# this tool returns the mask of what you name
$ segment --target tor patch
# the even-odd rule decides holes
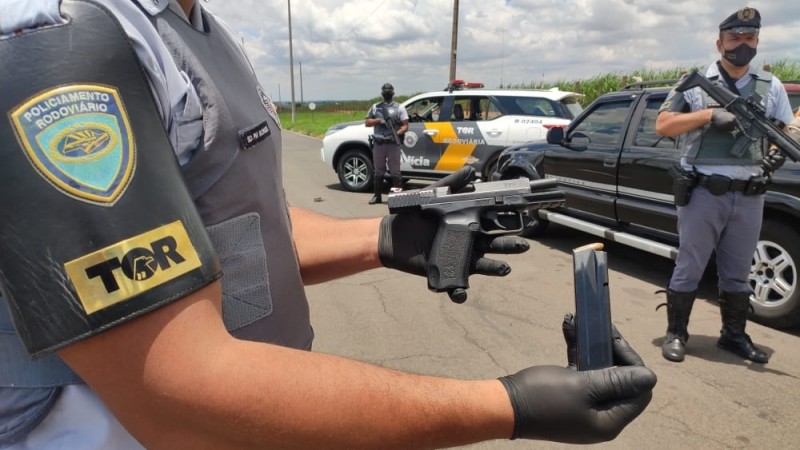
[[[134,173],[136,154],[135,146],[127,113],[116,89],[109,86],[94,84],[74,84],[43,91],[11,111],[10,116],[20,142],[28,158],[40,174],[52,185],[67,195],[80,200],[105,206],[111,206],[122,196]]]

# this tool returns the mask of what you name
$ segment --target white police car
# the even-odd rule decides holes
[[[553,89],[549,90],[483,89],[482,83],[466,83],[457,79],[448,85],[447,89],[414,96],[403,103],[410,117],[409,128],[402,141],[401,173],[405,179],[438,179],[466,165],[472,165],[483,179],[488,179],[495,168],[498,155],[506,147],[537,139],[544,139],[548,128],[565,126],[583,110],[579,102],[581,94]],[[362,192],[371,191],[373,170],[369,138],[373,129],[364,126],[363,120],[334,125],[326,131],[321,152],[322,159],[335,170],[344,190]]]

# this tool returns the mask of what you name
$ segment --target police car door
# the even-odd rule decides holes
[[[493,153],[504,147],[501,143],[493,146],[487,144],[487,140],[478,124],[483,120],[482,105],[488,105],[488,97],[479,95],[460,94],[452,96],[453,102],[448,121],[436,125],[436,135],[433,139],[440,149],[441,155],[435,166],[435,170],[440,173],[448,173],[457,170],[465,165],[472,165],[480,174],[484,165]]]
[[[447,123],[448,118],[445,112],[449,110],[449,105],[444,105],[444,97],[427,97],[405,105],[409,118],[409,127],[403,139],[401,161],[401,172],[411,172],[423,176],[429,173],[433,173],[441,154],[440,134],[439,130],[441,123]]]
[[[568,123],[568,121],[557,121],[552,119],[557,118],[557,113],[551,101],[544,98],[522,97],[508,97],[503,100],[503,105],[508,108],[508,121],[513,121],[513,126],[509,129],[508,138],[508,146],[545,138],[548,129],[545,125],[552,125],[559,122]]]

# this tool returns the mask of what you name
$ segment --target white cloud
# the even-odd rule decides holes
[[[457,62],[457,78],[483,82],[489,87],[511,84],[578,79],[645,68],[653,70],[705,64],[718,57],[715,47],[718,23],[740,6],[721,0],[702,2],[682,0],[473,0],[460,2]],[[294,64],[302,63],[304,100],[366,99],[377,96],[383,82],[392,82],[401,95],[443,88],[449,73],[453,0],[295,0],[291,2]],[[287,0],[211,0],[202,4],[223,18],[242,38],[262,84],[276,100],[289,101],[290,91]],[[785,59],[799,61],[800,2],[764,0],[749,3],[762,13],[762,29],[757,64]],[[300,101],[300,76],[295,68],[296,99]]]

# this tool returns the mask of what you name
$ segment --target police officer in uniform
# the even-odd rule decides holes
[[[519,438],[590,442],[612,439],[647,406],[656,379],[622,338],[613,341],[618,367],[589,374],[558,367],[533,367],[498,380],[464,381],[405,374],[309,350],[313,338],[303,286],[382,266],[422,275],[437,225],[413,213],[371,219],[337,220],[287,206],[282,188],[280,126],[271,102],[259,84],[236,36],[195,0],[0,0],[0,64],[15,69],[0,71],[0,201],[11,211],[0,224],[0,449],[77,449],[331,447],[445,447],[488,439]],[[484,253],[517,253],[528,249],[523,239],[504,237],[477,241],[471,273],[500,276],[509,272],[506,263],[484,257]]]
[[[393,101],[394,93],[394,88],[392,84],[386,82],[381,89],[381,94],[383,101],[372,105],[365,120],[365,126],[374,128],[372,139],[372,147],[374,174],[373,182],[374,190],[374,196],[369,200],[369,204],[383,203],[381,197],[384,180],[388,169],[391,182],[391,192],[398,192],[402,190],[402,181],[400,167],[402,137],[408,129],[409,117],[404,107],[398,103]]]
[[[664,358],[677,362],[683,361],[689,336],[687,327],[699,282],[712,252],[716,250],[722,327],[717,346],[754,362],[767,363],[768,355],[753,344],[745,329],[751,292],[748,277],[752,258],[760,233],[767,176],[782,164],[783,156],[763,142],[757,142],[739,154],[733,153],[734,144],[740,136],[735,117],[717,104],[700,87],[682,92],[672,91],[662,106],[656,124],[656,131],[663,136],[679,136],[684,153],[676,178],[691,181],[692,188],[683,195],[676,194],[680,246],[675,266],[667,291],[668,332],[661,348]],[[720,23],[716,45],[721,57],[706,69],[704,76],[742,97],[759,96],[768,116],[788,124],[792,115],[787,95],[781,82],[773,75],[749,66],[758,46],[761,17],[756,9],[747,7],[733,13]]]

